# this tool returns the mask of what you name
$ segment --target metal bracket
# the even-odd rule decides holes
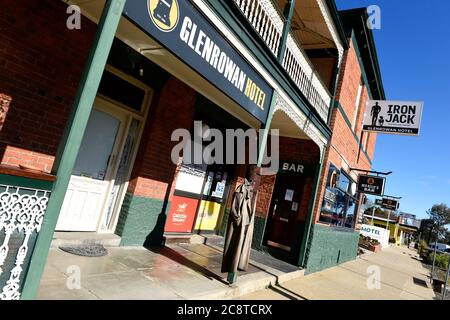
[[[386,172],[373,171],[369,170],[354,168],[350,168],[350,171],[357,171],[361,172],[377,174],[377,176],[382,175],[386,175],[386,176],[391,174],[393,173],[392,171]]]

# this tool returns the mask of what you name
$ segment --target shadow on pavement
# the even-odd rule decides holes
[[[172,249],[168,247],[147,247],[146,249],[150,251],[164,256],[179,264],[180,264],[193,270],[204,276],[210,280],[216,280],[228,286],[230,284],[220,276],[212,272],[206,268],[200,265],[185,257],[177,251]]]
[[[269,289],[274,291],[281,295],[282,295],[292,300],[310,300],[305,297],[298,294],[280,285],[277,285],[277,287],[269,287]],[[283,290],[281,290],[277,288],[281,288]]]

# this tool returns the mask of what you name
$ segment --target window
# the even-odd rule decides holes
[[[357,214],[357,209],[359,206],[359,196],[356,192],[356,183],[345,173],[332,164],[330,164],[326,188],[321,210],[320,219],[321,222],[327,223],[333,226],[353,229],[355,225],[355,221]]]
[[[358,117],[359,110],[364,84],[363,80],[361,77],[359,84],[358,90],[356,98],[355,106],[355,110],[352,123],[352,130],[355,131],[356,125],[356,124]]]
[[[142,89],[125,80],[113,73],[107,70],[105,70],[102,77],[98,92],[103,95],[120,103],[134,110],[134,111],[141,112],[141,111],[146,94],[145,90]]]

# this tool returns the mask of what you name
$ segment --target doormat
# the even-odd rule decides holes
[[[91,244],[87,245],[83,245],[65,246],[60,246],[59,249],[68,253],[80,256],[93,257],[99,257],[107,255],[108,253],[107,249],[102,245],[100,244]]]

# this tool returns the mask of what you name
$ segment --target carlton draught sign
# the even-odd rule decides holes
[[[423,102],[392,101],[370,100],[367,103],[363,126],[363,130],[366,131],[382,133],[408,135],[419,135],[423,109]]]
[[[180,59],[227,95],[264,124],[266,122],[273,90],[269,85],[210,22],[202,14],[189,0],[128,0],[124,9],[124,16],[138,26],[153,38],[159,42]]]

